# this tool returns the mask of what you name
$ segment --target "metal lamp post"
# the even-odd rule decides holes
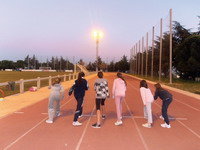
[[[99,46],[99,42],[102,37],[103,37],[103,33],[100,31],[94,31],[93,34],[93,36],[96,41],[96,72],[98,72],[98,56]]]

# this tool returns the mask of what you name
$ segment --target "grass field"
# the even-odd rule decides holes
[[[162,78],[160,83],[162,83],[169,86],[179,89],[186,91],[193,92],[191,93],[199,94],[200,96],[200,82],[196,82],[187,80],[175,79],[173,79],[173,84],[169,84],[169,79],[163,78]],[[152,77],[145,77],[137,75],[133,75],[136,76],[137,76],[137,77],[152,81],[157,82],[159,81],[158,77],[150,78]]]
[[[12,81],[17,81],[21,79],[25,79],[23,80],[29,79],[33,79],[39,77],[45,77],[61,75],[68,74],[70,73],[62,72],[24,72],[14,71],[12,72],[0,71],[0,83]],[[15,89],[14,91],[9,90],[8,87],[4,86],[1,86],[0,89],[1,89],[4,91],[6,97],[7,96],[19,93],[19,84],[16,84]],[[30,87],[35,86],[37,86],[37,82],[36,81],[34,82],[30,82],[24,83],[24,90],[27,91],[28,91]],[[48,86],[48,80],[42,80],[41,83],[41,87]],[[0,96],[1,98],[1,93]],[[68,81],[68,78],[67,79]]]
[[[39,77],[45,77],[52,76],[61,75],[68,74],[70,73],[62,72],[28,72],[12,71],[13,72],[5,71],[0,71],[0,83],[5,82],[12,81],[16,81],[22,79],[33,79]]]

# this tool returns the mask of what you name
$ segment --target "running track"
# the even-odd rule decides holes
[[[90,88],[85,97],[84,110],[84,117],[79,120],[84,124],[79,127],[72,126],[73,115],[76,104],[73,96],[68,97],[66,93],[66,98],[62,102],[61,117],[57,118],[53,124],[46,124],[45,121],[47,118],[47,106],[48,100],[46,99],[41,101],[36,104],[20,110],[4,118],[0,118],[0,149],[3,150],[78,150],[200,150],[200,100],[193,98],[171,91],[174,96],[174,100],[169,109],[169,114],[172,119],[171,124],[172,128],[170,129],[161,128],[160,125],[163,121],[158,118],[160,114],[161,101],[159,100],[155,101],[152,108],[153,109],[154,123],[153,128],[149,129],[140,126],[146,121],[142,118],[143,114],[143,107],[139,92],[139,80],[126,76],[126,78],[128,85],[127,95],[123,107],[123,126],[115,126],[116,117],[115,104],[113,99],[106,100],[107,118],[103,123],[101,129],[95,129],[90,126],[96,122],[93,84],[95,79],[96,78],[89,80]],[[109,88],[112,89],[112,84],[115,77],[113,74],[108,74],[104,76],[109,80]],[[149,85],[153,93],[154,92],[153,85]]]

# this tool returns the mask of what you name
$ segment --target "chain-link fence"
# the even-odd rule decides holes
[[[131,49],[130,55],[130,71],[132,74],[139,75],[147,77],[150,76],[151,78],[158,77],[160,82],[162,78],[162,77],[169,78],[169,82],[172,83],[172,10],[170,9],[169,13],[165,17],[160,19],[157,24],[150,29],[144,36],[135,43]]]

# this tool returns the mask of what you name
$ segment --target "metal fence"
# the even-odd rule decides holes
[[[172,83],[172,9],[170,9],[168,15],[163,18],[161,18],[159,22],[154,26],[140,39],[136,42],[134,44],[130,51],[130,72],[133,74],[144,76],[146,77],[149,76],[152,78],[156,76],[159,77],[159,81],[161,81],[161,76],[169,77],[169,82]],[[163,43],[163,39],[167,39],[167,43]],[[165,56],[165,59],[163,59],[163,56]]]

